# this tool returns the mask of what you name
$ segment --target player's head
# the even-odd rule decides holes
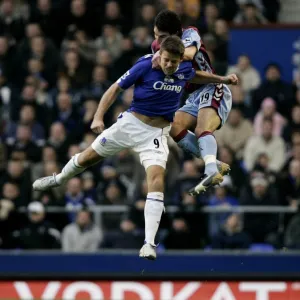
[[[161,63],[161,67],[163,71],[166,75],[170,75],[174,73],[177,69],[181,61],[182,61],[185,48],[181,40],[178,36],[173,35],[167,37],[162,41],[160,49]]]
[[[163,38],[164,38],[170,35],[176,35],[180,37],[181,37],[182,33],[182,25],[179,17],[175,12],[168,10],[163,10],[156,16],[154,26],[154,31],[155,39],[161,42]]]

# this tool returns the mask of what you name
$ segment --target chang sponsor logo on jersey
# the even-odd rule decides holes
[[[178,85],[167,84],[161,81],[158,81],[154,83],[153,88],[156,90],[160,90],[173,91],[177,93],[180,93],[182,89],[182,87]]]

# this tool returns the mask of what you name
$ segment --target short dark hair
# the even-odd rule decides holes
[[[156,16],[154,25],[156,26],[159,31],[166,32],[170,34],[171,35],[176,35],[180,37],[181,37],[182,33],[182,25],[179,16],[174,12],[170,10],[163,10]]]
[[[179,55],[182,58],[184,54],[185,48],[181,40],[178,36],[174,35],[173,35],[166,37],[162,42],[160,47],[160,51],[166,51],[170,53],[175,55]]]

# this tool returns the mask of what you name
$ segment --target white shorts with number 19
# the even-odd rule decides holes
[[[118,118],[117,122],[107,129],[102,132],[95,140],[92,144],[92,148],[102,157],[106,157],[114,155],[124,149],[132,149],[139,154],[141,163],[146,169],[150,166],[155,165],[159,165],[166,169],[166,164],[169,152],[167,140],[171,126],[168,126],[163,129],[150,126],[137,119],[131,112],[123,112]]]

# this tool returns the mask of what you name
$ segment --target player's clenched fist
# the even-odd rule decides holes
[[[235,74],[230,74],[224,77],[223,78],[222,83],[226,84],[237,85],[239,80],[238,79],[237,75]]]
[[[91,129],[94,133],[99,134],[103,132],[104,130],[104,122],[101,120],[94,119],[91,125]]]

